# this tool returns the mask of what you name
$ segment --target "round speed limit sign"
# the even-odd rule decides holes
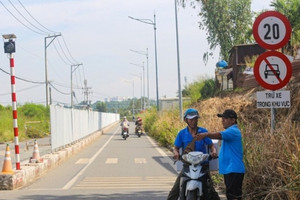
[[[282,47],[287,43],[290,38],[292,29],[290,24],[288,20],[285,16],[280,13],[276,11],[267,11],[258,16],[255,21],[253,25],[253,35],[257,43],[264,48],[267,49],[275,50]]]

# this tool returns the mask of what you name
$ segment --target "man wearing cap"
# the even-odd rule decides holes
[[[243,159],[242,135],[237,123],[237,115],[234,110],[228,109],[221,114],[217,114],[217,116],[222,118],[222,122],[224,131],[216,132],[204,133],[197,136],[198,140],[205,138],[217,139],[222,140],[222,142],[219,154],[219,173],[224,175],[224,180],[226,188],[226,195],[228,200],[242,200],[242,185],[245,171],[245,167]]]
[[[198,126],[199,113],[195,108],[190,108],[185,111],[184,116],[184,120],[187,124],[187,127],[179,131],[175,139],[174,146],[174,160],[178,160],[180,156],[179,149],[182,149],[182,153],[187,153],[190,151],[200,151],[204,153],[207,153],[206,149],[206,145],[209,147],[212,157],[216,157],[217,155],[216,149],[213,144],[211,138],[203,138],[202,140],[198,140],[195,136],[208,132],[205,128]],[[177,200],[180,195],[180,180],[182,172],[178,176],[173,187],[169,193],[167,200]],[[212,181],[210,178],[209,172],[209,179],[207,184],[209,200],[220,200],[218,194],[213,187]]]

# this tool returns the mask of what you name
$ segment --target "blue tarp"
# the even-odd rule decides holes
[[[224,68],[228,66],[227,62],[224,60],[222,60],[216,63],[216,67]]]

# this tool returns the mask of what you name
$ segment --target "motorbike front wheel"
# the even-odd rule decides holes
[[[193,191],[188,191],[187,193],[186,200],[200,200],[200,197],[197,198],[197,190],[191,190]]]

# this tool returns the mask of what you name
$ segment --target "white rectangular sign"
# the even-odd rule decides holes
[[[257,92],[257,108],[290,108],[291,104],[290,97],[290,91],[284,91],[280,90],[278,91],[265,91]]]

